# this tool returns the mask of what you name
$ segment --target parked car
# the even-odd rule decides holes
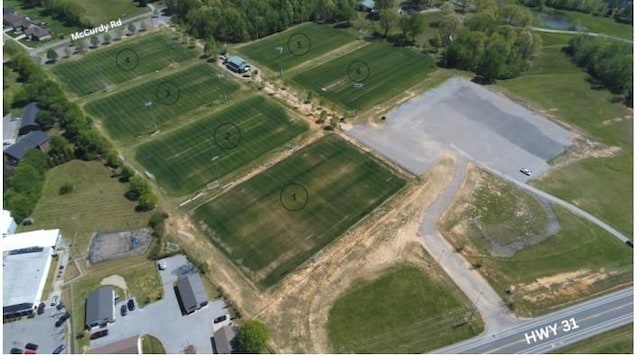
[[[22,354],[24,350],[17,348],[13,347],[15,348],[11,348],[10,353],[13,354]]]
[[[120,310],[121,314],[122,317],[123,315],[123,317],[127,315],[127,312],[128,310],[126,305],[122,305]]]
[[[25,349],[24,352],[24,354],[35,354],[37,353],[33,350]]]
[[[56,348],[52,353],[53,354],[59,354],[65,349],[65,345],[63,344],[61,344],[57,347]]]
[[[633,242],[629,240],[625,241],[625,242],[629,247],[633,248]]]
[[[45,305],[45,303],[40,303],[37,310],[37,314],[40,315],[44,313]]]
[[[56,295],[52,298],[50,306],[55,306],[57,305],[59,300],[59,296]]]
[[[127,307],[129,311],[131,311],[135,310],[135,304],[133,299],[129,299],[127,303]]]
[[[70,314],[68,312],[63,315],[56,321],[55,326],[58,327],[62,325],[70,316]]]
[[[527,176],[531,176],[532,175],[532,171],[526,168],[522,168],[521,167],[520,172],[523,174]]]
[[[225,314],[225,315],[220,316],[214,319],[214,324],[215,324],[228,320],[228,315]]]
[[[57,310],[60,310],[66,307],[65,306],[63,303],[59,303],[56,307]]]
[[[108,335],[108,329],[104,329],[96,332],[92,334],[91,333],[90,339],[92,340],[100,338]]]
[[[38,345],[33,343],[28,343],[25,345],[25,349],[30,350],[36,351],[38,349]]]

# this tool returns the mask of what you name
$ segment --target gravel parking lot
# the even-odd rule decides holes
[[[123,317],[120,314],[120,306],[126,304],[127,300],[122,300],[116,307],[116,321],[108,326],[109,335],[99,339],[91,341],[91,348],[95,348],[135,335],[149,334],[158,338],[162,343],[168,353],[184,353],[185,348],[190,345],[194,346],[196,353],[202,354],[213,353],[212,339],[214,331],[226,323],[213,324],[213,320],[217,317],[228,313],[223,300],[210,301],[209,305],[189,315],[183,316],[173,287],[176,280],[181,275],[197,272],[183,255],[177,255],[164,259],[167,268],[159,272],[162,279],[164,291],[164,296],[161,300],[148,305],[143,308],[139,308],[136,300],[136,309]]]
[[[572,133],[547,119],[482,86],[461,78],[452,78],[438,87],[428,91],[389,112],[381,125],[356,124],[347,131],[349,135],[378,151],[419,176],[439,160],[447,150],[457,151],[504,174],[524,181],[543,174],[549,167],[547,162],[564,151],[571,143]],[[519,172],[520,168],[529,168],[533,173],[530,178]]]

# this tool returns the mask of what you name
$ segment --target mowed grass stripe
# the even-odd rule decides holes
[[[259,284],[265,287],[272,286],[374,209],[404,185],[404,181],[374,159],[335,135],[329,135],[308,146],[259,175],[240,185],[213,201],[196,209],[194,216],[196,221],[203,222],[211,229],[210,236],[232,260],[248,269]],[[280,200],[281,190],[292,183],[303,185],[309,194],[306,206],[300,210],[292,211],[285,209]]]
[[[215,75],[219,72],[208,64],[202,63],[185,70],[166,76],[88,103],[85,107],[90,114],[100,118],[109,134],[115,139],[122,140],[132,140],[135,136],[153,132],[157,123],[159,129],[163,129],[163,125],[179,118],[188,119],[186,113],[203,105],[216,103],[222,94],[230,95],[240,88],[238,84],[225,78],[221,79]],[[168,88],[178,88],[180,93],[176,102],[171,104],[165,104],[155,95],[158,88],[164,88],[165,83],[174,83]],[[152,102],[150,107],[144,105],[148,102]]]
[[[246,165],[270,151],[283,145],[294,137],[307,130],[307,126],[304,122],[292,119],[281,106],[261,96],[254,96],[210,116],[204,118],[139,147],[136,153],[136,159],[149,171],[154,174],[158,182],[169,194],[178,196],[190,193],[212,180],[222,177]],[[238,145],[230,149],[224,149],[215,144],[214,137],[215,128],[227,123],[235,125],[241,131],[241,138]],[[214,156],[218,156],[215,162],[210,162]]]
[[[267,38],[237,49],[239,53],[279,73],[281,66],[285,71],[300,64],[329,52],[356,39],[356,34],[352,31],[341,29],[337,29],[328,25],[321,25],[313,23],[309,23],[298,27],[292,30],[280,33]],[[304,37],[299,35],[306,35],[310,42],[310,47]],[[301,40],[301,48],[298,50],[298,40]],[[277,49],[278,47],[282,47],[282,54]],[[309,49],[307,53],[304,53],[305,49]],[[288,44],[289,42],[291,49],[290,51]]]
[[[410,49],[394,47],[385,43],[374,43],[314,68],[293,76],[292,80],[295,84],[311,90],[321,97],[325,98],[349,110],[365,109],[389,99],[425,79],[430,72],[435,69],[435,62],[432,58]],[[363,82],[363,87],[359,89],[354,88],[354,82],[348,76],[349,66],[356,61],[361,61],[367,64],[369,71],[369,76]]]
[[[111,45],[107,48],[102,48],[97,51],[83,55],[78,59],[62,60],[52,68],[53,73],[67,86],[69,90],[81,96],[105,89],[108,85],[119,84],[167,67],[172,63],[185,61],[196,57],[196,53],[180,45],[166,34],[157,33]],[[138,56],[138,66],[129,71],[123,70],[117,65],[116,60],[118,53],[125,49],[133,50]],[[120,57],[120,61],[125,60]],[[135,60],[131,57],[130,61]]]

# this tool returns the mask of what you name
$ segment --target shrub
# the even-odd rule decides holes
[[[67,182],[66,182],[62,184],[59,189],[59,194],[62,195],[67,194],[72,192],[74,187],[73,186],[71,183]]]

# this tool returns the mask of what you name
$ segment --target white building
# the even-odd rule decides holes
[[[2,232],[2,236],[5,237],[6,235],[10,235],[15,233],[17,226],[9,211],[5,210],[2,210],[2,214],[0,217],[0,231]]]
[[[52,229],[50,230],[38,230],[3,236],[2,243],[2,248],[3,252],[28,248],[33,247],[37,247],[50,248],[49,252],[53,253],[60,237],[60,229]]]
[[[38,247],[26,249],[3,252],[3,316],[25,315],[33,311],[37,308],[41,301],[42,296],[52,259],[50,248]]]

